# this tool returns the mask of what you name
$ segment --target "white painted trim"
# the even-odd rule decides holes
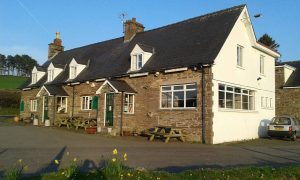
[[[98,82],[101,82],[107,80],[104,78],[100,78],[102,79],[97,79],[94,81]]]
[[[42,87],[38,93],[37,93],[36,97],[40,97],[40,94],[43,89],[45,89],[48,94],[48,96],[52,96],[47,89],[47,88],[44,87],[46,86],[42,86]]]
[[[167,73],[177,72],[181,71],[185,71],[189,68],[186,67],[182,67],[184,68],[178,68],[165,70],[164,72]]]
[[[30,90],[32,89],[30,88],[26,88],[22,89],[23,91]]]
[[[274,67],[283,67],[291,70],[294,71],[297,69],[295,68],[294,67],[287,64],[283,64],[285,65],[279,65]]]
[[[79,85],[81,83],[79,82],[74,82],[76,83],[71,83],[71,85]]]
[[[104,127],[106,127],[106,92],[104,95],[104,114],[103,112],[104,116]]]
[[[114,93],[118,93],[119,92],[107,79],[100,87],[96,92],[96,94],[100,94],[101,91],[103,87],[107,84],[109,84],[110,87],[114,89],[113,90],[116,92]]]
[[[296,89],[300,88],[300,86],[297,86],[293,87],[282,87],[285,89]]]
[[[148,76],[149,74],[147,71],[146,73],[141,73],[131,74],[128,76],[132,77],[135,77]]]

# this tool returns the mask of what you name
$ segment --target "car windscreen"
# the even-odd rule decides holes
[[[291,123],[291,122],[290,118],[286,117],[274,117],[271,122],[270,124],[273,125],[290,125]]]

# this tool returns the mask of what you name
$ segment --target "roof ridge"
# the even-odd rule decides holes
[[[191,18],[190,18],[177,22],[166,25],[156,28],[145,31],[138,33],[139,34],[140,34],[152,31],[161,29],[171,26],[176,25],[182,23],[187,23],[191,21],[193,21],[201,18],[208,17],[216,15],[219,15],[223,13],[228,12],[244,7],[246,7],[246,4],[243,4],[235,6],[229,8],[223,9],[213,12],[198,16]]]
[[[246,6],[246,4],[243,4],[239,5],[217,11],[209,13],[195,17],[184,20],[177,22],[166,25],[156,28],[145,31],[139,33],[137,34],[141,34],[152,31],[165,28],[170,26],[182,23],[187,23],[187,22],[195,20],[200,18],[207,17],[215,15],[218,15],[225,12],[229,12]],[[122,36],[118,37],[111,39],[98,42],[97,42],[90,44],[74,48],[70,49],[69,49],[63,52],[66,52],[78,49],[83,48],[94,45],[103,43],[108,42],[119,39],[124,37],[125,36]]]

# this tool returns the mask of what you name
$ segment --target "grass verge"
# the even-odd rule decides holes
[[[0,109],[0,115],[12,115],[16,116],[20,114],[18,113],[20,113],[18,108],[11,108],[7,107],[3,107],[1,108]]]

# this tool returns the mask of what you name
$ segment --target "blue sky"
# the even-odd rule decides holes
[[[155,28],[211,12],[241,4],[247,4],[251,16],[258,13],[262,13],[262,17],[256,19],[252,18],[253,23],[257,38],[266,33],[272,36],[280,45],[279,51],[282,55],[282,60],[296,60],[300,59],[300,35],[299,31],[300,27],[300,1],[296,0],[188,0],[101,0],[12,0],[0,0],[0,54],[27,54],[38,60],[39,64],[46,60],[48,49],[48,44],[53,41],[56,31],[60,31],[62,40],[66,50],[122,36],[122,24],[119,15],[124,12],[127,14],[127,19],[134,17],[145,26],[147,30]]]

